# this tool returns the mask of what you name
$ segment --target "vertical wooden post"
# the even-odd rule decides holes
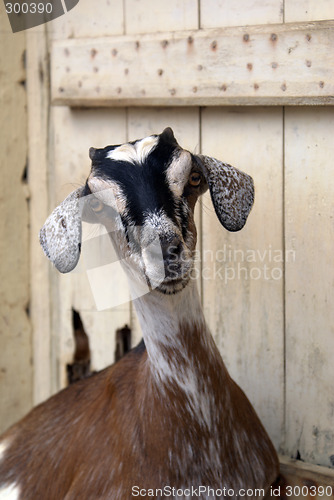
[[[49,79],[49,67],[47,41],[45,26],[27,31],[27,79],[28,109],[29,145],[29,179],[31,199],[30,204],[30,231],[31,235],[30,246],[31,294],[31,318],[33,330],[33,349],[34,371],[33,398],[34,404],[39,403],[51,395],[50,336],[50,300],[49,277],[49,264],[42,251],[39,242],[38,233],[46,218],[49,210],[48,195],[48,157]]]

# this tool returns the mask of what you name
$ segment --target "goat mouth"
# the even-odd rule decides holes
[[[185,288],[188,283],[190,279],[190,277],[187,279],[180,279],[167,282],[164,282],[156,289],[160,292],[166,295],[174,295],[180,292]]]
[[[157,288],[158,291],[167,295],[171,295],[176,294],[183,290],[191,279],[190,272],[187,273],[183,275],[179,276],[177,276],[172,278],[167,276],[164,280]]]
[[[156,290],[164,294],[172,295],[177,293],[184,289],[191,277],[191,273],[193,266],[193,262],[192,260],[180,262],[179,260],[172,261],[164,260],[155,266],[148,266],[144,264],[144,276],[147,284],[150,290]]]

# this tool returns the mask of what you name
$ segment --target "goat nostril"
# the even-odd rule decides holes
[[[164,260],[175,260],[180,256],[182,249],[182,244],[179,237],[175,236],[173,239],[163,238],[160,239],[162,253]]]

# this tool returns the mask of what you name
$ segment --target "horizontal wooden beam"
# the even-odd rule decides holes
[[[329,468],[306,463],[302,461],[289,458],[284,456],[280,456],[280,469],[282,478],[276,488],[280,489],[281,498],[296,500],[301,500],[306,498],[309,500],[312,498],[316,500],[334,500],[334,470]],[[273,494],[270,498],[274,498]]]
[[[145,106],[212,105],[285,105],[334,104],[334,21],[308,23],[253,26],[159,34],[64,40],[54,42],[52,52],[52,102],[59,105],[78,106]]]

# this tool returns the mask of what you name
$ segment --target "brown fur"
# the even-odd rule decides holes
[[[0,465],[1,482],[19,484],[25,500],[47,499],[58,500],[130,499],[132,486],[137,485],[143,488],[160,488],[167,484],[179,487],[200,483],[211,487],[234,486],[232,478],[240,475],[247,478],[244,488],[269,486],[278,473],[276,453],[247,398],[230,378],[218,353],[214,351],[214,357],[203,344],[200,328],[182,325],[181,329],[188,360],[168,347],[163,354],[167,357],[176,357],[181,369],[183,364],[194,364],[203,388],[213,391],[211,418],[217,420],[218,435],[212,436],[207,428],[187,411],[185,393],[175,384],[157,385],[150,373],[146,349],[141,346],[132,351],[119,362],[87,380],[78,382],[37,407],[17,425],[10,429],[3,437],[11,442]],[[216,439],[222,470],[216,470],[205,455],[210,439]],[[261,464],[265,473],[259,481],[254,455]],[[238,448],[233,436],[243,440]],[[187,453],[189,442],[193,451],[192,456]]]

